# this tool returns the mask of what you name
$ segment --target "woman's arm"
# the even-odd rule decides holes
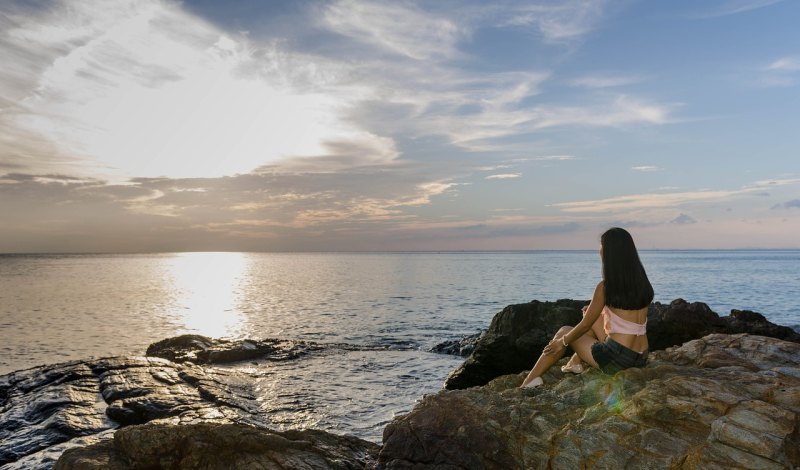
[[[604,281],[600,281],[595,288],[592,299],[582,320],[571,331],[564,335],[563,342],[568,344],[573,340],[578,338],[590,330],[592,326],[599,317],[605,305],[604,290]]]
[[[570,342],[580,337],[591,329],[592,326],[599,317],[605,305],[604,288],[604,281],[600,281],[597,285],[593,294],[591,301],[581,322],[566,334],[559,338],[552,340],[544,349],[544,354],[550,354],[554,352],[558,352],[568,346]]]

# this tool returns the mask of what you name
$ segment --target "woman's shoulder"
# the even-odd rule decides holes
[[[594,292],[593,297],[593,301],[597,301],[604,305],[605,303],[605,295],[604,280],[601,280],[597,285]]]

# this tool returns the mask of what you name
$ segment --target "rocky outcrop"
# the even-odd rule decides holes
[[[83,445],[111,435],[109,431],[121,426],[157,420],[178,423],[216,422],[266,425],[250,392],[250,381],[248,377],[235,371],[207,368],[189,364],[180,365],[163,359],[137,357],[75,361],[16,372],[0,377],[0,460],[0,465],[6,464],[10,468],[46,468],[59,453],[73,445]]]
[[[237,340],[217,339],[198,335],[188,334],[170,338],[151,344],[146,351],[147,356],[164,358],[177,363],[191,362],[195,364],[223,364],[253,360],[280,361],[296,359],[310,353],[328,350],[361,351],[386,350],[386,349],[399,350],[413,349],[413,344],[402,342],[378,345],[337,343],[324,343],[279,339],[265,339],[257,340],[249,339]]]
[[[429,352],[460,356],[465,357],[472,353],[477,345],[482,333],[475,333],[477,334],[468,335],[458,339],[445,341],[436,345],[429,349]]]
[[[276,339],[254,340],[237,340],[215,339],[199,335],[188,334],[170,338],[151,344],[146,351],[147,356],[164,358],[176,362],[192,362],[196,364],[219,364],[258,359],[271,360],[289,360],[294,359],[313,351],[320,350],[323,346],[313,343]]]
[[[445,383],[445,389],[459,389],[486,384],[495,377],[530,369],[546,344],[561,326],[577,324],[582,319],[581,308],[589,302],[565,299],[554,302],[535,301],[525,304],[510,305],[494,316],[488,330],[480,339],[473,352],[461,366],[450,374]],[[714,333],[730,334],[747,333],[773,337],[794,342],[800,342],[800,335],[790,328],[773,324],[756,312],[733,310],[729,317],[720,317],[705,304],[699,302],[689,303],[682,299],[677,299],[669,304],[653,303],[648,312],[648,338],[651,350],[660,350]]]
[[[350,436],[340,436],[320,431],[310,430],[277,432],[249,426],[230,424],[200,424],[179,426],[160,424],[146,424],[125,428],[116,432],[112,441],[106,441],[83,448],[70,449],[64,453],[55,466],[55,470],[127,470],[151,468],[182,470],[204,469],[317,470],[353,470],[366,468],[374,463],[378,450],[378,445]]]
[[[780,469],[800,467],[800,344],[761,336],[713,334],[667,350],[652,353],[647,368],[628,369],[610,377],[594,370],[578,375],[565,375],[553,367],[545,376],[545,386],[530,391],[518,388],[525,374],[501,376],[484,387],[447,391],[425,397],[408,415],[395,419],[386,429],[377,469],[472,469],[674,468],[743,468]]]

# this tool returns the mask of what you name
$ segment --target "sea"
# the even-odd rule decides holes
[[[408,412],[423,396],[440,390],[447,374],[458,366],[464,358],[428,352],[434,345],[485,330],[494,315],[507,305],[537,300],[588,299],[602,274],[597,251],[523,251],[513,252],[294,253],[213,253],[0,255],[0,374],[40,365],[94,357],[143,354],[149,343],[184,333],[239,339],[279,338],[366,346],[361,350],[333,348],[289,361],[248,363],[232,365],[253,376],[260,407],[276,428],[313,428],[358,436],[379,443],[384,426],[397,416]],[[723,317],[733,309],[757,310],[773,322],[800,330],[800,250],[694,250],[690,251],[640,251],[640,256],[655,290],[656,301],[667,303],[677,298],[704,302]]]

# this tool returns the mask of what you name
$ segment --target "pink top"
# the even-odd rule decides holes
[[[604,323],[603,323],[605,332],[609,335],[613,333],[629,334],[638,336],[645,335],[647,320],[645,320],[644,324],[640,324],[626,320],[616,314],[607,306],[605,306],[602,312]]]

